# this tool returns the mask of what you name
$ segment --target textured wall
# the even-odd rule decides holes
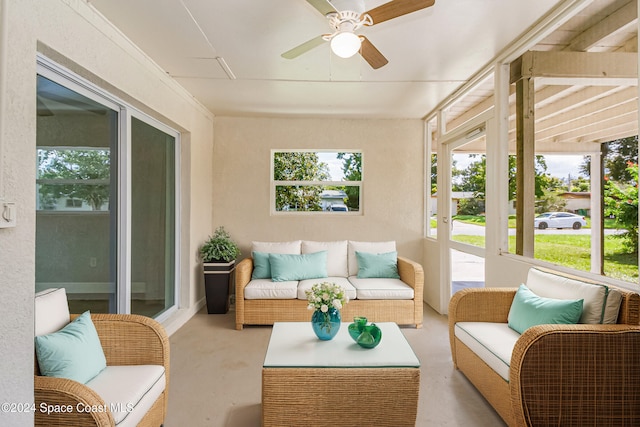
[[[184,133],[181,159],[183,195],[181,200],[182,288],[181,299],[182,309],[168,321],[170,331],[178,327],[191,315],[202,294],[198,271],[197,246],[211,227],[212,204],[210,187],[213,131],[213,116],[189,94],[142,54],[114,28],[82,0],[0,0],[1,33],[0,46],[0,175],[0,197],[17,203],[17,228],[0,230],[0,288],[2,303],[0,307],[0,402],[29,402],[33,400],[33,306],[35,262],[36,68],[36,54],[40,52],[155,117],[165,117],[165,122]],[[33,425],[32,414],[0,414],[0,426]]]
[[[388,120],[216,117],[215,121],[213,190],[214,203],[213,226],[223,225],[240,244],[244,256],[249,256],[251,240],[273,241],[298,239],[319,240],[396,240],[400,254],[420,262],[422,256],[423,186],[423,126],[420,120]],[[270,215],[270,157],[272,149],[312,149],[363,150],[363,216],[323,215]]]

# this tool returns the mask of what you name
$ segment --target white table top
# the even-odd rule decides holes
[[[273,328],[263,367],[399,367],[419,367],[420,363],[416,356],[397,324],[391,322],[375,323],[382,330],[382,338],[380,344],[372,349],[361,348],[348,334],[348,323],[342,323],[339,332],[332,340],[325,341],[319,340],[313,331],[310,322],[275,322]]]

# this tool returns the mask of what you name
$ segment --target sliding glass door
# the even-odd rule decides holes
[[[37,79],[37,146],[36,291],[54,287],[64,287],[67,292],[70,310],[75,313],[86,311],[141,314],[160,318],[175,306],[177,275],[176,260],[177,152],[179,140],[177,132],[66,72],[61,71],[46,61],[40,64]]]

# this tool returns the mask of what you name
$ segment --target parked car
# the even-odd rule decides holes
[[[587,224],[585,218],[582,216],[566,212],[547,212],[537,216],[534,220],[535,227],[542,230],[549,228],[556,228],[560,229],[565,228],[571,228],[578,230]]]
[[[342,204],[332,204],[329,208],[330,211],[333,211],[346,212],[348,211],[348,207],[346,205]]]

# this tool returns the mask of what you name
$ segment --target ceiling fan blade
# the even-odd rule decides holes
[[[328,0],[307,0],[308,3],[312,5],[315,9],[319,11],[323,16],[336,11],[332,4],[329,3]]]
[[[288,59],[293,59],[321,45],[326,42],[322,35],[320,35],[301,44],[282,54],[281,57]]]
[[[411,13],[434,5],[436,0],[392,0],[367,12],[371,17],[373,21],[373,25]]]
[[[380,51],[365,37],[361,36],[363,38],[361,46],[360,54],[369,64],[374,70],[380,68],[388,63],[388,61]]]

